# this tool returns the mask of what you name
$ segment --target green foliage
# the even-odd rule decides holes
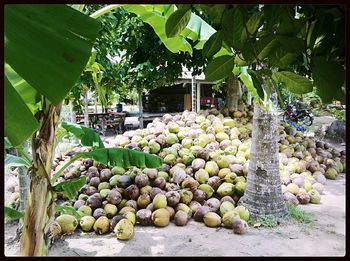
[[[94,130],[81,125],[67,122],[62,122],[61,124],[62,128],[63,128],[69,132],[73,133],[80,141],[83,146],[88,146],[95,147],[104,148],[104,145],[98,133],[97,134]]]
[[[234,57],[229,55],[224,55],[226,56],[221,56],[217,58],[216,58],[209,62],[205,70],[206,79],[210,81],[217,81],[225,78],[233,71],[234,63]]]
[[[288,71],[283,71],[279,72],[273,72],[272,77],[276,83],[282,83],[285,88],[294,93],[301,94],[305,93],[310,92],[313,90],[312,82],[306,78],[304,77]]]
[[[268,228],[273,228],[277,226],[278,225],[278,221],[277,218],[272,215],[260,215],[254,218],[252,217],[249,218],[248,223],[248,224],[253,226],[256,227],[260,227],[260,226]]]
[[[169,38],[179,35],[184,29],[187,25],[191,17],[191,9],[189,8],[185,8],[183,9],[179,9],[170,15],[166,22],[165,29],[166,27],[166,36]]]
[[[51,179],[51,183],[54,187],[56,184],[57,179],[69,165],[79,158],[89,158],[101,163],[107,165],[111,167],[117,166],[121,167],[126,168],[133,166],[140,167],[157,168],[162,165],[163,161],[160,157],[142,152],[129,149],[121,148],[100,148],[94,150],[90,152],[83,152],[77,153],[58,171],[53,175]]]
[[[5,134],[10,140],[14,146],[21,144],[38,128],[39,124],[32,114],[35,110],[27,108],[26,101],[32,105],[37,95],[44,96],[52,103],[57,104],[65,97],[77,79],[88,59],[93,42],[97,34],[99,23],[92,19],[65,5],[5,5],[5,61],[9,66],[5,67]],[[23,79],[24,88],[16,83],[12,73],[14,72]],[[20,90],[21,95],[13,89]]]
[[[39,124],[31,112],[22,99],[8,80],[9,79],[5,78],[5,130],[5,134],[9,139],[14,146],[20,145],[24,141],[38,128]]]
[[[20,219],[24,217],[24,212],[21,212],[17,210],[10,207],[5,206],[4,209],[5,207],[5,217],[6,217],[12,220],[16,220]]]
[[[185,66],[196,75],[201,73],[206,60],[197,49],[192,50],[190,42],[195,41],[199,43],[201,38],[209,39],[208,32],[214,33],[204,26],[199,17],[193,14],[187,26],[181,33],[182,37],[167,38],[165,34],[165,24],[167,19],[174,11],[174,5],[126,5],[122,8],[114,9],[98,18],[102,25],[97,39],[94,45],[96,52],[95,62],[104,68],[102,76],[99,83],[94,82],[91,73],[85,70],[80,80],[72,90],[70,99],[76,111],[82,112],[83,100],[81,96],[83,92],[83,86],[87,86],[98,97],[104,96],[109,103],[114,93],[118,93],[122,100],[127,97],[134,91],[138,92],[157,88],[174,83],[182,73],[182,67]],[[85,8],[87,13],[91,14],[103,9],[106,5],[90,5]],[[159,41],[159,37],[163,38],[164,42]],[[183,41],[183,37],[190,40]],[[116,57],[120,57],[116,60],[112,60]]]
[[[20,157],[9,154],[6,154],[4,162],[5,165],[11,167],[15,167],[24,166],[24,167],[28,168],[33,164],[25,158],[24,157]]]
[[[141,167],[156,168],[161,166],[163,162],[161,158],[157,156],[129,149],[119,148],[100,148],[90,152],[78,153],[75,155],[85,158],[90,158],[97,161],[101,163],[112,167],[117,166],[121,167],[126,168],[133,166]]]
[[[54,187],[53,185],[53,190],[57,192],[61,192],[70,199],[74,199],[81,188],[82,186],[86,184],[86,178],[85,176],[81,176],[81,177],[68,180],[65,181],[57,184]]]
[[[209,62],[205,71],[206,79],[214,81],[228,77],[232,70],[228,70],[224,65],[228,55],[234,55],[234,65],[239,66],[249,66],[253,71],[257,68],[265,68],[269,73],[264,72],[262,76],[251,74],[254,85],[258,91],[260,99],[264,99],[264,105],[273,88],[278,93],[282,92],[276,88],[281,87],[298,94],[311,92],[315,84],[319,94],[325,103],[333,100],[344,100],[345,94],[344,82],[345,52],[345,10],[343,5],[285,5],[281,6],[273,5],[222,5],[220,9],[217,5],[191,5],[195,10],[203,12],[209,23],[213,24],[222,37],[221,48],[217,36],[213,36],[205,45],[203,54],[209,57],[214,53],[220,50]],[[194,47],[202,48],[202,44]],[[260,76],[265,80],[259,81]],[[226,57],[221,60],[217,60],[221,57]],[[220,67],[219,71],[216,67]]]
[[[306,211],[299,210],[301,209],[297,206],[293,204],[289,203],[287,203],[288,211],[289,215],[294,219],[300,223],[307,224],[313,223],[314,221],[314,220],[310,214],[305,212]]]
[[[9,148],[13,147],[13,146],[7,137],[4,137],[4,147],[5,149],[9,149]]]
[[[345,70],[341,65],[336,62],[332,61],[327,61],[325,57],[314,57],[312,61],[313,61],[313,65],[311,67],[313,74],[314,82],[317,87],[317,94],[321,97],[324,102],[331,102],[334,94],[341,90],[341,86],[345,86]],[[341,101],[345,102],[345,96],[344,94]]]
[[[208,58],[213,56],[221,49],[222,43],[222,33],[223,32],[219,31],[215,33],[205,42],[202,52],[204,57],[208,57]]]
[[[331,108],[330,111],[333,117],[335,117],[337,120],[346,121],[346,111],[344,110],[340,110],[336,108]]]
[[[59,214],[60,215],[65,214],[69,214],[73,216],[78,220],[80,220],[81,216],[77,210],[76,211],[74,207],[64,205],[60,204],[62,205],[55,204],[55,212]]]
[[[39,92],[47,97],[52,103],[57,104],[64,98],[76,80],[86,62],[91,50],[91,46],[95,38],[99,26],[97,22],[78,12],[64,5],[7,5],[5,8],[6,23],[5,24],[5,59],[11,67]],[[71,17],[76,19],[66,19]],[[56,32],[62,32],[58,35]]]

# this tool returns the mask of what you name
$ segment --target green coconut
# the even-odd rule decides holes
[[[181,145],[185,148],[189,148],[188,149],[192,147],[193,145],[193,140],[190,138],[185,138],[181,141]]]
[[[229,201],[225,201],[221,203],[219,210],[220,216],[222,217],[227,213],[235,209],[235,208],[234,204]]]
[[[176,134],[172,133],[168,134],[165,138],[165,140],[168,145],[172,145],[179,142],[179,140]]]
[[[229,166],[229,162],[227,157],[225,156],[220,156],[216,158],[216,162],[218,166],[220,169],[225,168],[227,168]]]
[[[93,226],[95,222],[96,221],[94,217],[90,216],[84,216],[80,219],[79,224],[81,228],[84,232],[90,232],[93,228]]]
[[[182,190],[179,192],[180,196],[180,202],[181,202],[187,205],[192,201],[193,197],[193,193],[191,191],[187,190]]]
[[[158,209],[153,212],[151,217],[153,222],[155,226],[162,227],[164,227],[168,225],[170,221],[170,214],[168,210],[164,208],[159,208],[161,209]]]
[[[77,212],[82,216],[92,216],[92,211],[91,207],[87,206],[88,205],[84,205],[80,207]]]
[[[240,181],[236,183],[235,186],[235,193],[236,191],[239,196],[243,196],[243,195],[245,191],[246,186],[246,182],[242,182]]]
[[[103,189],[100,191],[100,195],[102,199],[105,199],[108,195],[111,190],[109,189]]]
[[[113,167],[111,171],[112,175],[123,175],[126,171],[124,168],[116,166],[117,167]]]
[[[118,210],[117,206],[113,205],[114,204],[107,203],[104,207],[104,211],[106,212],[106,216],[109,218],[111,218],[117,214]]]
[[[176,156],[172,154],[169,154],[163,159],[164,163],[165,163],[169,165],[174,165],[176,162]]]
[[[225,176],[231,173],[231,170],[228,168],[223,168],[219,170],[218,174],[219,178],[223,179],[224,177],[225,179]]]
[[[209,176],[208,172],[204,169],[199,169],[199,170],[195,172],[195,178],[200,184],[204,184],[208,181],[209,177]]]
[[[110,186],[113,187],[117,186],[119,177],[121,176],[119,175],[115,175],[111,177],[109,181]]]
[[[217,122],[213,124],[213,127],[215,131],[215,133],[224,133],[224,126],[221,122]]]
[[[219,142],[223,141],[224,140],[228,140],[230,139],[228,134],[227,134],[223,132],[220,132],[215,135],[216,136],[216,140]]]
[[[304,181],[304,186],[303,186],[306,191],[308,192],[312,189],[312,185],[310,181],[306,179]]]
[[[152,201],[154,209],[156,209],[165,208],[167,205],[167,199],[165,195],[161,194],[157,194],[153,199],[153,201]]]
[[[203,220],[206,226],[211,227],[217,227],[221,225],[221,218],[217,213],[213,212],[209,212],[204,215]]]
[[[219,187],[216,192],[217,192],[217,194],[221,197],[228,196],[232,196],[234,192],[234,185],[231,183],[223,182],[225,183],[222,183]]]
[[[69,235],[74,233],[74,231],[78,225],[78,221],[74,216],[67,214],[63,214],[56,218],[56,222],[60,225],[61,229],[61,233]]]
[[[182,160],[183,162],[186,166],[189,166],[195,158],[193,154],[191,153],[186,153],[182,156]]]
[[[223,215],[222,222],[223,223],[225,227],[230,228],[234,227],[233,226],[234,218],[239,218],[239,215],[236,211],[232,210],[228,212]]]
[[[308,192],[308,193],[310,197],[310,202],[314,204],[319,204],[321,199],[321,197],[318,191],[314,189],[312,189],[312,190]]]
[[[94,231],[98,234],[104,234],[108,232],[110,228],[110,224],[108,218],[105,216],[100,216],[95,222],[93,226]]]
[[[299,190],[299,189],[298,185],[294,184],[295,183],[291,183],[287,185],[287,189],[288,191],[296,196],[298,194]]]
[[[136,223],[136,214],[133,212],[128,212],[122,215],[125,217],[126,217],[126,219],[130,220],[133,225],[137,224]]]
[[[114,228],[114,232],[117,238],[121,240],[129,240],[133,235],[134,231],[134,227],[131,221],[127,219],[121,219],[116,225]]]
[[[191,208],[185,204],[183,203],[179,203],[176,207],[175,209],[176,211],[177,212],[181,210],[187,213],[189,220],[192,216],[193,212]]]
[[[205,166],[205,170],[208,172],[209,176],[213,176],[218,174],[219,170],[219,167],[215,161],[208,161]]]
[[[226,118],[228,119],[223,119],[222,123],[223,123],[224,126],[229,126],[227,127],[233,128],[235,125],[235,121],[232,119],[230,118]]]
[[[169,174],[167,172],[163,171],[159,171],[157,175],[157,177],[161,177],[165,179],[167,181],[169,181]]]
[[[325,177],[329,179],[334,180],[336,179],[338,174],[336,169],[334,168],[328,168],[325,174]]]
[[[160,145],[160,144],[153,140],[151,140],[148,144],[149,149],[150,147],[150,152],[151,154],[155,154],[159,152],[161,148]]]
[[[249,217],[249,213],[248,209],[243,206],[239,205],[241,206],[237,206],[235,209],[235,210],[239,215],[242,220],[248,221]]]
[[[227,174],[224,178],[225,182],[230,183],[232,183],[233,184],[235,179],[237,178],[237,175],[234,173],[231,172]]]
[[[198,189],[204,191],[207,196],[207,198],[209,198],[213,195],[214,191],[214,190],[210,185],[206,184],[202,184],[198,186]]]

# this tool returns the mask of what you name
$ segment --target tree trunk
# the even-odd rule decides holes
[[[84,123],[85,127],[89,127],[89,122],[88,107],[88,90],[86,90],[88,89],[84,90]]]
[[[70,110],[70,120],[72,123],[76,123],[76,114],[74,110],[72,102],[69,102]]]
[[[19,202],[19,206],[18,210],[21,212],[25,212],[26,207],[27,203],[28,193],[30,181],[29,173],[27,168],[23,166],[19,166],[21,167],[18,167],[18,175],[19,185],[20,195]],[[19,222],[19,225],[17,229],[17,234],[18,238],[19,238],[22,232],[24,221],[22,217]]]
[[[62,104],[55,106],[50,104],[46,114],[44,114],[41,120],[42,124],[39,132],[33,134],[32,145],[33,167],[31,171],[31,181],[27,205],[25,213],[23,232],[21,240],[21,255],[26,256],[40,256],[47,255],[48,251],[47,245],[49,241],[48,234],[48,227],[54,216],[54,205],[52,200],[50,179],[51,177],[51,167],[53,158],[55,133],[57,126]]]
[[[138,101],[139,107],[139,125],[140,129],[143,129],[144,125],[143,127],[144,124],[143,119],[143,112],[142,97],[142,92],[139,92],[139,103]]]
[[[227,86],[226,106],[227,109],[232,110],[237,110],[238,106],[238,101],[240,97],[240,88],[238,78],[234,76],[235,75],[231,73],[228,79]]]
[[[19,206],[19,211],[24,212],[26,208],[27,198],[28,198],[28,194],[30,179],[29,175],[28,170],[26,167],[22,166],[20,167],[18,167],[18,176],[20,193]]]
[[[276,111],[268,112],[263,111],[259,106],[255,105],[254,110],[253,125],[252,138],[250,154],[249,169],[247,179],[246,188],[244,196],[240,200],[238,203],[248,208],[252,216],[255,217],[261,215],[272,215],[277,218],[284,218],[287,214],[287,208],[284,202],[283,195],[281,189],[281,184],[279,171],[278,128],[278,117]]]
[[[95,113],[98,113],[97,104],[97,98],[94,99]]]

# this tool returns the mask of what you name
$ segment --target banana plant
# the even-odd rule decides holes
[[[16,148],[32,135],[32,155],[33,159],[31,177],[31,188],[29,192],[21,241],[21,254],[27,256],[47,255],[47,248],[45,237],[47,220],[53,217],[54,210],[51,201],[51,193],[50,176],[55,136],[55,131],[57,127],[62,101],[70,90],[81,73],[89,58],[94,40],[97,36],[99,28],[99,22],[65,5],[13,5],[9,4],[4,8],[5,34],[4,46],[5,50],[5,135]]]

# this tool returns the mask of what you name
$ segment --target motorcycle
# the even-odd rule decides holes
[[[290,122],[299,123],[307,126],[311,126],[312,125],[314,120],[314,116],[309,109],[298,109],[294,110],[293,107],[294,106],[288,105],[286,107],[286,110],[283,115],[283,121],[286,122]]]

